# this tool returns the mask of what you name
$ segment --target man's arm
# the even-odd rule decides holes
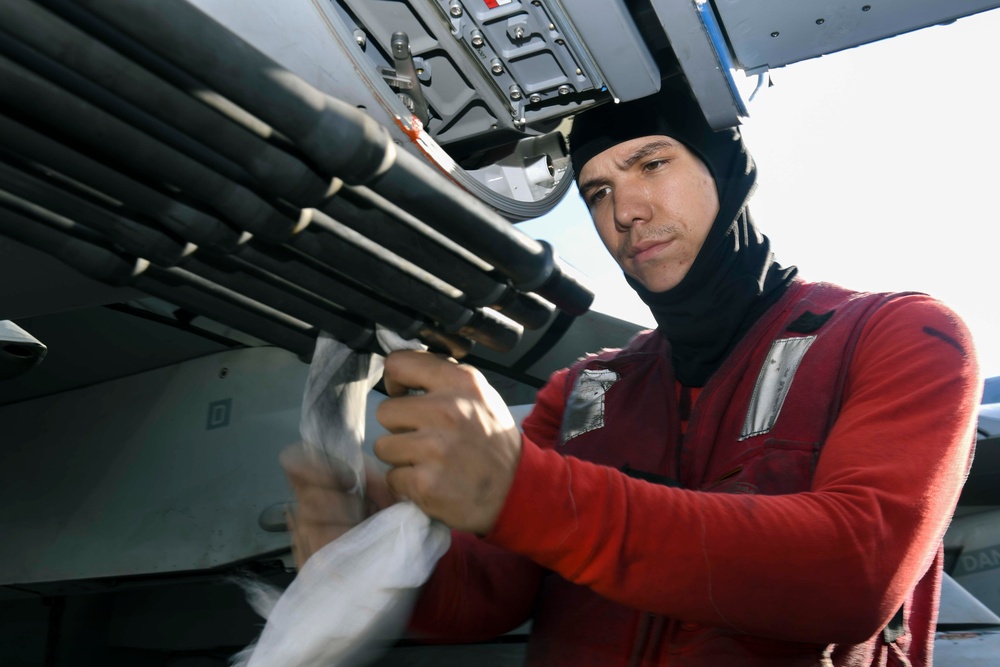
[[[843,408],[822,452],[811,492],[781,496],[715,494],[658,486],[628,478],[617,471],[540,449],[526,442],[504,507],[486,541],[521,554],[573,581],[625,605],[689,621],[730,626],[749,634],[797,641],[851,643],[863,641],[882,628],[926,569],[948,524],[969,464],[980,383],[969,333],[950,311],[927,297],[905,297],[882,308],[866,327],[850,367]]]
[[[410,624],[411,630],[419,635],[446,640],[484,640],[507,632],[527,621],[534,606],[544,570],[528,558],[491,545],[470,533],[453,530],[451,546],[422,590]],[[539,391],[535,406],[522,425],[523,437],[535,446],[553,448],[559,433],[564,400],[566,371],[560,371]]]

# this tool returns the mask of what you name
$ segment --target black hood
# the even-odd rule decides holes
[[[713,132],[681,79],[666,81],[663,90],[653,97],[617,105],[605,105],[576,117],[569,139],[571,156],[576,174],[589,159],[618,143],[643,136],[665,135],[680,141],[706,163],[716,182],[721,207],[702,248],[687,274],[677,286],[665,292],[653,293],[627,275],[626,280],[650,308],[662,334],[670,341],[676,377],[684,386],[702,387],[747,330],[784,292],[798,270],[794,267],[783,268],[774,261],[769,240],[758,230],[749,213],[748,202],[756,186],[756,167],[737,128]]]

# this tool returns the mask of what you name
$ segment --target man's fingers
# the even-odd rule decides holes
[[[375,441],[374,452],[377,458],[387,464],[394,467],[407,467],[442,458],[438,442],[431,436],[423,432],[410,432],[383,436]]]
[[[416,502],[426,513],[426,510],[419,501],[423,497],[420,491],[418,477],[420,473],[415,467],[400,467],[391,469],[386,475],[386,480],[388,488],[395,497],[401,500],[410,500]]]
[[[366,497],[369,503],[369,510],[371,514],[386,508],[394,504],[396,499],[388,485],[385,472],[380,469],[376,470],[374,467],[366,466]]]
[[[425,351],[408,351],[393,352],[386,358],[383,378],[387,393],[392,397],[405,395],[411,389],[431,391],[452,386],[456,371],[461,373],[460,367],[456,362]]]
[[[342,490],[349,490],[356,484],[356,478],[352,470],[342,462],[332,461],[319,449],[299,443],[285,448],[279,455],[279,460],[282,467],[294,489],[303,486],[311,485],[324,486]]]
[[[397,433],[415,430],[426,424],[428,418],[432,417],[434,413],[434,399],[423,393],[422,395],[406,395],[383,401],[377,406],[375,415],[378,422],[387,430],[393,433]]]

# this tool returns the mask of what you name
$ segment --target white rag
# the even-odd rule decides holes
[[[413,502],[401,502],[380,511],[310,556],[285,592],[258,581],[241,581],[252,607],[268,621],[257,641],[233,657],[233,667],[314,667],[363,665],[376,658],[386,645],[402,633],[418,591],[450,544],[450,529],[430,519]],[[364,460],[361,448],[364,436],[365,407],[369,391],[381,375],[384,359],[377,355],[357,352],[323,333],[318,339],[305,389],[300,433],[306,447],[320,447],[319,455],[348,466],[357,480],[353,492],[364,494]],[[421,347],[381,328],[377,331],[378,340],[385,351]]]

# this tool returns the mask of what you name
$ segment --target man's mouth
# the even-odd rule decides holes
[[[673,238],[665,238],[663,239],[653,239],[645,240],[630,247],[627,254],[630,259],[641,261],[655,254],[665,246],[673,242]]]

